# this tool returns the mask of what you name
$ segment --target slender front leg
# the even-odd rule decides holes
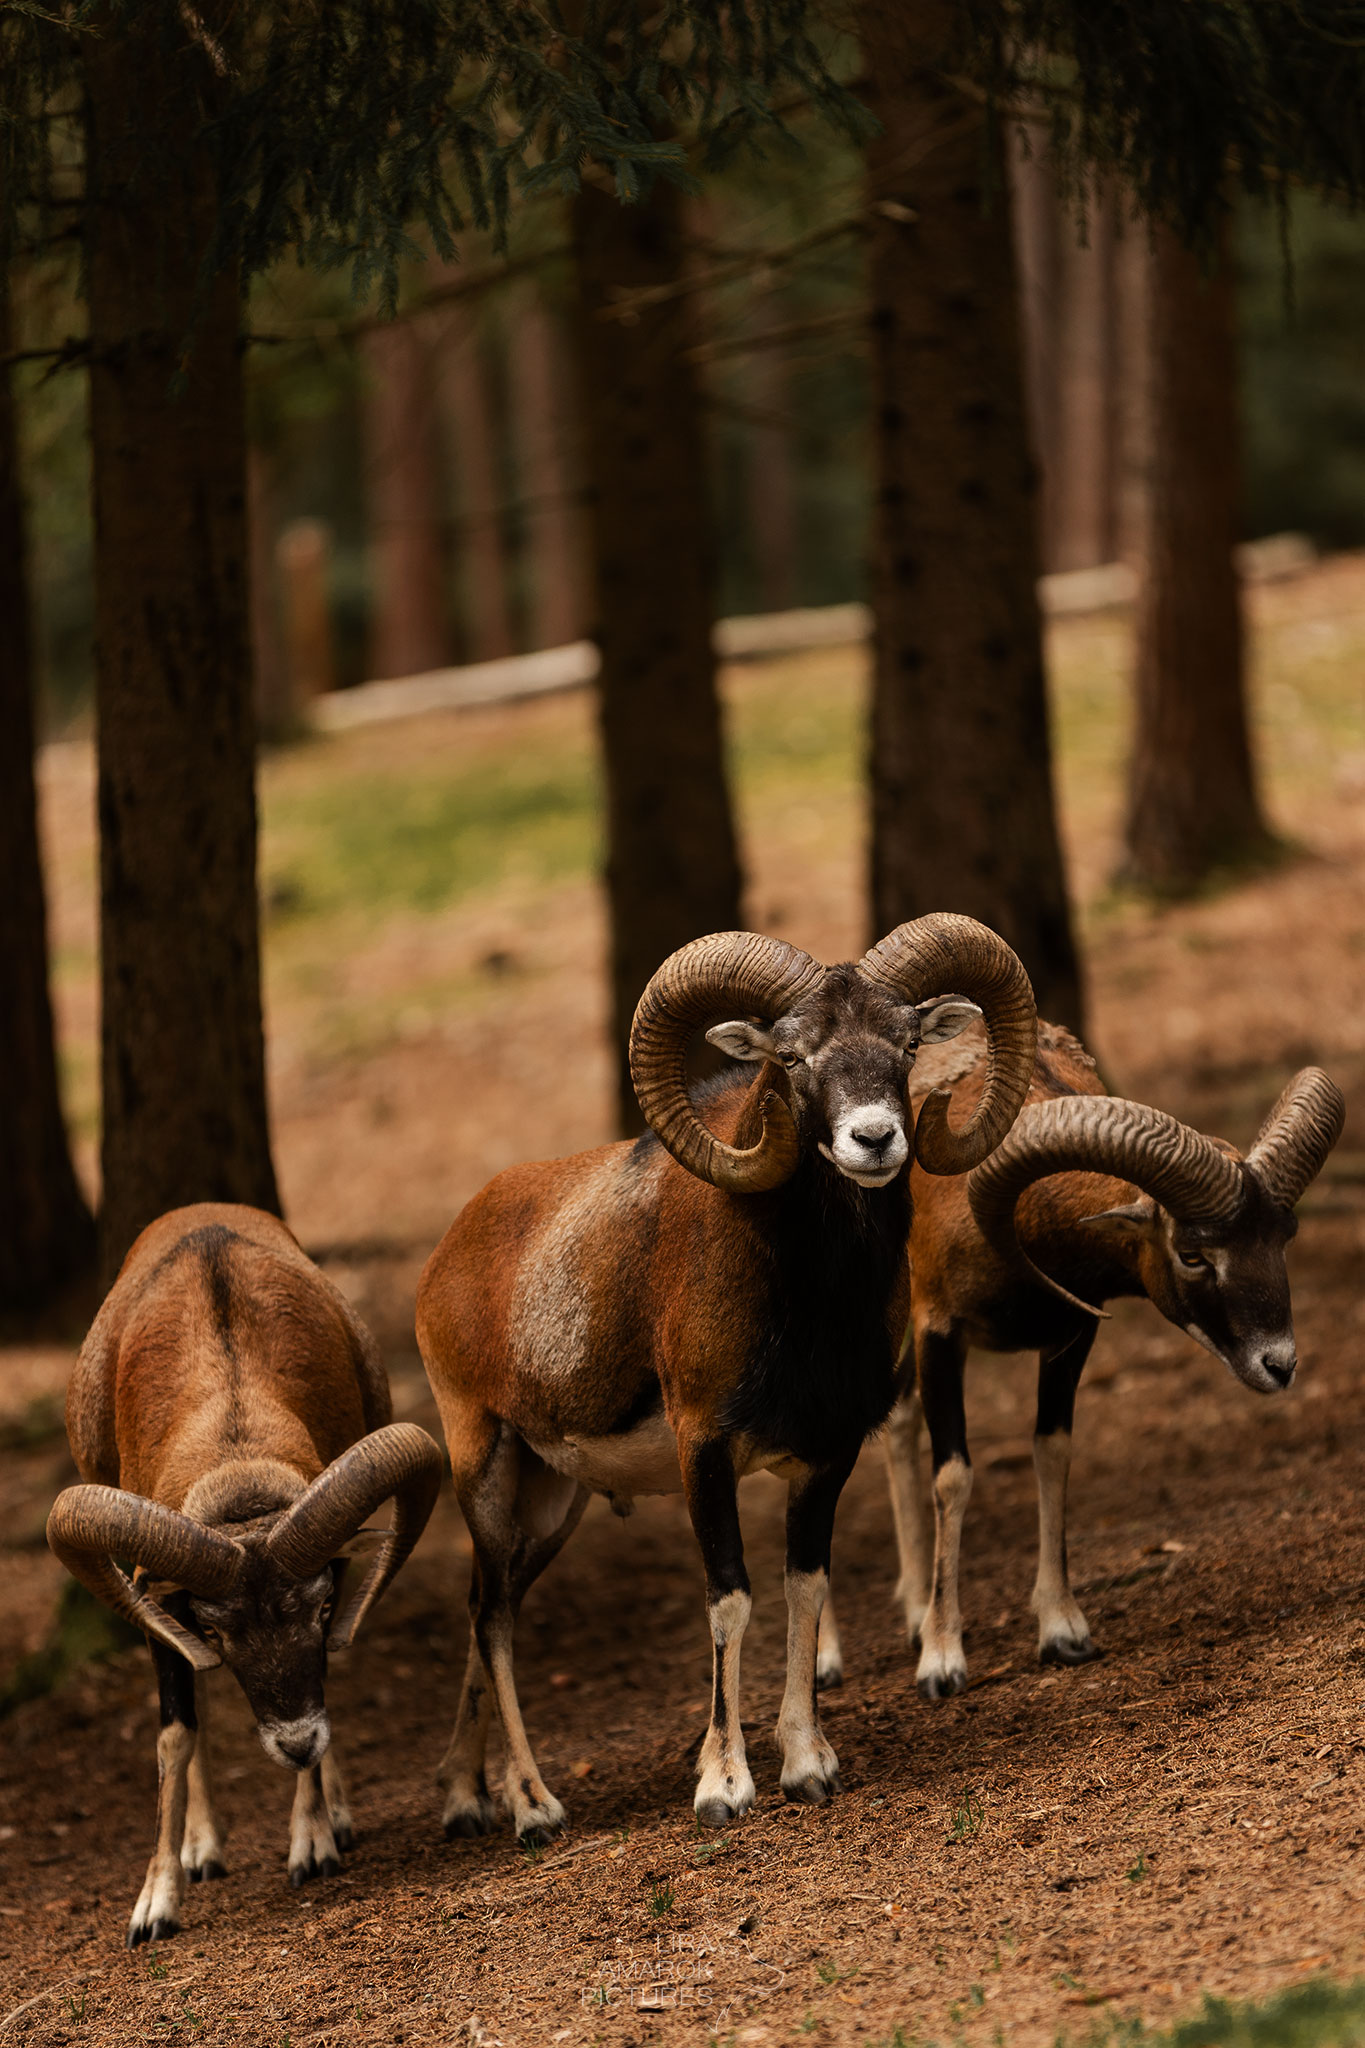
[[[341,1864],[325,1787],[325,1761],[298,1772],[292,1811],[288,1871],[290,1886],[297,1888],[315,1876],[330,1877],[340,1873]]]
[[[921,1332],[917,1346],[921,1400],[930,1435],[934,1474],[933,1486],[936,1524],[933,1576],[929,1601],[920,1626],[921,1656],[917,1672],[918,1691],[926,1699],[941,1699],[964,1691],[967,1680],[959,1599],[959,1568],[962,1525],[971,1491],[972,1473],[967,1443],[963,1389],[965,1345],[958,1333]]]
[[[1039,1659],[1042,1664],[1080,1664],[1099,1656],[1083,1612],[1072,1594],[1069,1582],[1065,1521],[1075,1395],[1094,1338],[1095,1326],[1089,1319],[1067,1345],[1040,1355],[1034,1459],[1039,1501],[1039,1562],[1032,1603],[1039,1625]]]
[[[789,1617],[786,1684],[776,1730],[783,1756],[781,1787],[788,1800],[820,1805],[840,1789],[837,1757],[821,1730],[818,1713],[816,1666],[819,1625],[828,1587],[833,1525],[836,1506],[853,1460],[820,1471],[804,1470],[789,1486],[785,1583]]]
[[[894,1406],[886,1428],[885,1449],[889,1488],[898,1552],[898,1578],[896,1596],[901,1605],[908,1640],[913,1645],[920,1636],[923,1619],[930,1600],[930,1555],[926,1537],[926,1521],[920,1441],[925,1411],[917,1388],[912,1387]]]
[[[195,1672],[186,1659],[158,1640],[149,1643],[157,1673],[160,1701],[160,1730],[157,1743],[158,1789],[156,1845],[126,1933],[127,1947],[174,1936],[180,1929],[180,1913],[186,1879],[180,1856],[187,1814],[189,1773],[196,1740]]]
[[[195,1675],[194,1695],[198,1727],[189,1767],[187,1809],[180,1860],[190,1882],[225,1878],[227,1874],[224,1858],[223,1842],[214,1809],[208,1715],[207,1673]]]
[[[335,1759],[335,1752],[330,1747],[322,1761],[322,1788],[338,1850],[345,1853],[353,1846],[354,1836],[353,1823],[343,1779]]]
[[[741,1729],[739,1689],[741,1643],[751,1610],[749,1580],[745,1569],[737,1502],[737,1482],[728,1445],[722,1437],[679,1444],[684,1493],[704,1563],[708,1617],[713,1643],[713,1692],[710,1724],[700,1754],[694,1808],[699,1822],[716,1827],[749,1811],[756,1796]]]

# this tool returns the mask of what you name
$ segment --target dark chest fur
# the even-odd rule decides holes
[[[755,1217],[754,1263],[760,1278],[751,1354],[721,1418],[725,1429],[748,1437],[765,1451],[780,1451],[817,1466],[848,1456],[885,1420],[894,1399],[895,1338],[892,1309],[908,1309],[906,1250],[911,1200],[904,1176],[885,1190],[862,1191],[818,1158],[805,1161],[786,1187],[764,1201],[764,1213]]]

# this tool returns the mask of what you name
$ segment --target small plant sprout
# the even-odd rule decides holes
[[[82,1989],[78,2004],[74,1994],[68,1994],[67,2002],[70,2018],[77,2024],[83,2023],[86,2015],[86,1991]]]
[[[148,1961],[148,1974],[152,1979],[163,1980],[169,1975],[168,1967],[159,1957],[154,1955]]]
[[[960,1845],[976,1840],[984,1821],[984,1806],[975,1793],[965,1786],[957,1796],[952,1808],[950,1818],[950,1842]]]
[[[527,1863],[533,1865],[539,1864],[543,1858],[544,1850],[543,1843],[529,1836],[522,1840],[523,1853]]]
[[[609,2002],[609,1994],[608,1987],[605,1982],[599,1982],[594,1988],[591,2003],[599,2007],[606,2007]]]
[[[651,1880],[650,1911],[653,1916],[660,1917],[672,1911],[675,1901],[675,1888],[669,1880]]]
[[[1136,1860],[1127,1870],[1126,1875],[1129,1882],[1138,1882],[1145,1878],[1149,1873],[1150,1868],[1144,1852],[1140,1852]]]
[[[804,2034],[809,2035],[815,2032],[819,2023],[815,2016],[812,2012],[808,2011],[800,2023],[800,2031]]]
[[[972,1983],[969,1988],[969,1995],[972,2007],[979,2010],[985,2004],[985,1994],[983,1986],[979,1983]]]

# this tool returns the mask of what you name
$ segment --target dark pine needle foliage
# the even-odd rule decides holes
[[[573,189],[589,159],[610,168],[620,197],[632,199],[657,175],[692,184],[682,133],[699,143],[707,166],[780,126],[783,102],[813,104],[853,136],[866,131],[866,116],[826,63],[829,46],[805,0],[666,0],[645,9],[628,0],[581,0],[567,7],[510,0],[201,0],[85,0],[65,11],[22,0],[0,0],[0,255],[22,220],[76,196],[81,38],[119,33],[123,21],[159,16],[168,49],[183,53],[185,87],[212,71],[201,139],[215,166],[220,211],[210,267],[235,261],[254,273],[289,251],[304,261],[351,265],[360,292],[377,283],[390,302],[411,225],[422,224],[446,257],[464,225],[501,228],[515,187]],[[156,137],[142,137],[144,176],[157,176]]]

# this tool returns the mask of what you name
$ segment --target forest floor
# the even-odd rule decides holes
[[[120,1946],[152,1838],[156,1704],[144,1650],[96,1663],[0,1723],[0,2041],[317,2043],[866,2042],[1084,2042],[1137,2015],[1157,2025],[1220,1997],[1365,1970],[1365,1516],[1359,1364],[1365,1330],[1365,558],[1344,558],[1253,594],[1257,719],[1270,806],[1297,859],[1164,912],[1112,892],[1129,623],[1116,615],[1053,628],[1062,811],[1090,973],[1091,1040],[1111,1083],[1245,1143],[1291,1069],[1317,1059],[1345,1086],[1351,1119],[1291,1251],[1302,1374],[1290,1396],[1258,1401],[1146,1306],[1128,1305],[1100,1335],[1078,1404],[1072,1570],[1105,1658],[1076,1672],[1039,1671],[1027,1601],[1032,1569],[1031,1374],[1026,1360],[974,1360],[968,1400],[978,1470],[963,1571],[972,1688],[955,1702],[922,1704],[892,1600],[895,1571],[879,1453],[866,1454],[841,1510],[835,1562],[848,1680],[823,1708],[847,1791],[822,1811],[783,1805],[771,1743],[784,1647],[780,1488],[761,1477],[742,1496],[755,1600],[743,1685],[759,1806],[729,1832],[700,1835],[690,1813],[691,1764],[707,1710],[708,1650],[696,1553],[678,1500],[646,1500],[625,1524],[599,1504],[525,1606],[518,1659],[523,1705],[544,1772],[572,1813],[567,1837],[531,1860],[509,1836],[445,1844],[434,1782],[463,1666],[468,1542],[447,1494],[413,1560],[328,1688],[359,1829],[344,1875],[291,1894],[284,1877],[289,1785],[263,1755],[226,1680],[217,1749],[231,1876],[188,1893],[182,1936],[152,1952]],[[398,1413],[437,1426],[410,1334],[419,1265],[462,1202],[502,1164],[600,1141],[609,1129],[589,704],[576,697],[419,721],[301,745],[263,770],[272,1085],[281,1176],[293,1226],[372,1322],[390,1357]],[[849,649],[756,664],[726,677],[754,922],[831,959],[860,951],[862,656]],[[47,1503],[71,1474],[57,1417],[80,1320],[0,1352],[0,1684],[47,1633],[61,1576],[40,1541]],[[94,1123],[94,924],[90,757],[75,745],[48,750],[44,771],[65,1068],[88,1169]]]

